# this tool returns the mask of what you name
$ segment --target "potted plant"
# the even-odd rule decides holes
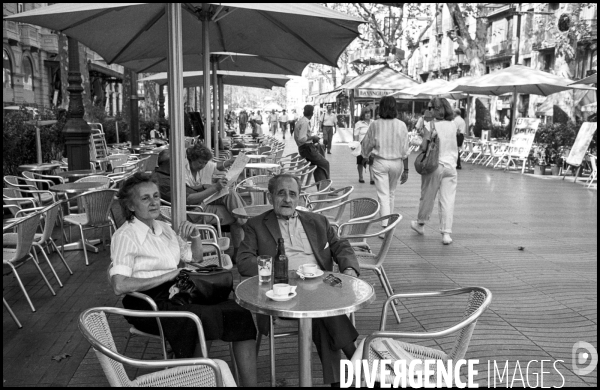
[[[537,145],[533,147],[533,152],[531,158],[532,165],[534,166],[534,175],[545,175],[546,167],[548,163],[546,152],[546,145]]]
[[[546,154],[548,157],[548,161],[550,165],[551,172],[553,176],[558,176],[559,174],[563,159],[562,156],[562,147],[557,149],[550,146],[546,149]]]

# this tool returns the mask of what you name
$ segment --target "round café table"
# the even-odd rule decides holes
[[[247,157],[251,160],[259,160],[259,161],[267,157],[268,156],[257,154],[247,154],[246,157]]]
[[[245,219],[251,218],[259,215],[269,210],[273,209],[273,205],[256,205],[252,206],[249,206],[232,209],[232,213],[235,217]],[[303,206],[297,206],[296,209],[302,211],[311,211]]]
[[[322,277],[302,280],[294,273],[290,272],[291,277],[289,283],[297,286],[296,292],[297,296],[288,301],[282,302],[273,301],[265,295],[271,288],[270,284],[259,285],[257,276],[252,277],[240,283],[235,290],[235,302],[252,312],[272,316],[299,319],[298,341],[299,345],[299,367],[300,387],[312,387],[312,358],[311,354],[312,318],[319,318],[343,315],[355,312],[375,301],[375,293],[373,287],[367,282],[354,277],[338,273],[334,275],[342,280],[342,287],[334,287],[323,282],[323,278],[332,273],[325,271]]]
[[[279,173],[281,167],[279,164],[273,163],[247,163],[245,167],[247,169],[253,169],[257,171],[257,174],[267,174],[267,171],[275,171],[275,173]],[[254,176],[252,175],[247,175],[247,177]]]
[[[60,184],[49,187],[49,190],[58,193],[64,193],[72,195],[84,193],[84,192],[102,189],[107,184],[102,182],[72,182],[68,183]],[[98,239],[96,240],[86,240],[84,243],[82,240],[77,242],[63,245],[63,251],[78,250],[83,249],[83,245],[85,245],[87,250],[97,253],[99,250],[94,246],[102,241]],[[64,223],[61,217],[61,229],[64,233]],[[78,203],[78,208],[81,209],[82,205]]]
[[[61,166],[63,164],[55,163],[42,163],[40,164],[24,164],[19,166],[18,169],[21,171],[42,172],[52,171],[53,170]]]
[[[95,172],[91,170],[74,170],[70,171],[66,171],[58,173],[57,176],[60,176],[70,181],[74,181],[84,177],[91,176],[89,175],[101,174],[101,172]]]

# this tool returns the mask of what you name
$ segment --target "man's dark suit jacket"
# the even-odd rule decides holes
[[[359,264],[352,248],[347,240],[340,239],[337,234],[336,229],[332,227],[325,216],[309,212],[297,211],[299,217],[311,246],[314,255],[321,269],[332,272],[334,261],[338,263],[341,272],[348,268],[353,268],[358,274],[360,271]],[[276,256],[277,248],[277,240],[282,237],[277,218],[272,209],[258,216],[249,219],[244,226],[245,237],[238,251],[237,264],[238,270],[242,276],[255,276],[258,272],[256,259],[258,255],[265,255]]]

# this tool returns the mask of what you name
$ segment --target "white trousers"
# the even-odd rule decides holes
[[[375,158],[372,166],[373,176],[380,205],[380,216],[385,216],[393,213],[394,205],[395,191],[404,168],[402,159],[388,160],[376,157]],[[387,222],[382,222],[382,226],[387,226]]]
[[[418,216],[418,223],[421,224],[428,222],[432,213],[436,196],[438,196],[439,206],[440,232],[451,234],[452,232],[453,216],[457,184],[457,172],[455,167],[449,168],[440,164],[434,172],[428,175],[421,176],[421,195]]]

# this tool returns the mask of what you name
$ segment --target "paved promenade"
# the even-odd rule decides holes
[[[495,361],[501,372],[508,362],[508,369],[503,379],[496,378],[496,386],[529,384],[533,386],[543,377],[544,386],[597,386],[597,369],[585,377],[573,373],[572,346],[579,341],[585,341],[597,348],[597,192],[569,182],[545,180],[464,163],[459,176],[452,245],[443,247],[438,230],[437,206],[423,237],[409,230],[409,222],[417,216],[421,177],[414,171],[411,158],[409,181],[397,190],[395,211],[403,216],[385,264],[386,271],[396,292],[432,291],[467,286],[485,286],[493,292],[493,302],[476,326],[467,355],[467,359],[478,359],[476,382],[481,386],[494,386],[493,378],[488,383],[488,362]],[[109,258],[109,250],[90,255],[91,266],[85,267],[82,252],[69,252],[67,259],[75,274],[68,275],[55,256],[52,261],[66,287],[61,289],[52,281],[58,295],[53,298],[30,263],[19,270],[38,312],[31,312],[14,278],[6,275],[3,280],[3,294],[23,323],[24,329],[17,329],[5,309],[3,317],[3,377],[5,386],[106,386],[107,382],[92,351],[77,329],[78,314],[85,308],[96,306],[120,306],[120,300],[107,285],[105,273]],[[387,328],[408,331],[434,330],[450,326],[460,319],[466,301],[456,298],[425,301],[404,301],[399,308],[403,323],[399,325],[390,316]],[[358,183],[355,161],[346,145],[334,145],[330,156],[334,187],[354,185],[353,197],[376,197],[375,186]],[[297,340],[292,337],[277,340],[277,385],[298,386]],[[377,329],[385,294],[375,274],[364,272],[360,276],[375,286],[377,301],[356,315],[357,328],[362,337]],[[157,357],[157,344],[139,339],[131,342],[127,350],[127,355],[139,357],[144,350],[147,358]],[[260,385],[269,385],[268,341],[264,340],[258,359]],[[123,347],[128,327],[124,320],[114,317],[111,322],[118,347]],[[224,342],[214,342],[210,356],[229,361],[228,347]],[[453,338],[425,341],[423,345],[450,350]],[[315,384],[322,383],[320,363],[315,351],[313,373]],[[296,149],[289,139],[286,151],[292,152]],[[294,326],[287,321],[282,326]]]

